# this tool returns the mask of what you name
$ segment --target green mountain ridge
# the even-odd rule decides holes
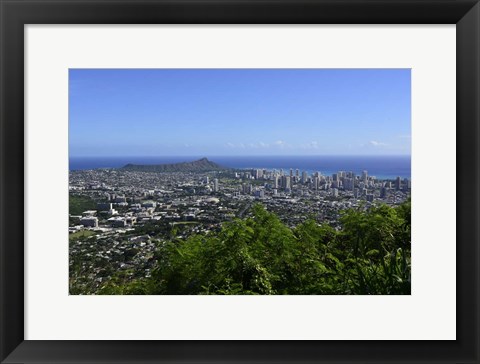
[[[225,170],[228,169],[214,162],[210,161],[206,158],[202,158],[196,161],[188,162],[184,162],[168,164],[142,165],[128,164],[120,169],[132,171],[151,172],[201,172],[216,171]]]

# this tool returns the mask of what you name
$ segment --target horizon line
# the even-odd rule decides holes
[[[252,155],[207,155],[200,154],[196,155],[175,155],[170,155],[69,155],[69,158],[139,158],[146,157],[150,158],[163,157],[194,158],[203,158],[226,157],[236,157],[240,158],[247,157],[411,157],[411,154],[343,154],[330,154],[314,155],[316,154],[308,155],[291,154],[279,155]]]

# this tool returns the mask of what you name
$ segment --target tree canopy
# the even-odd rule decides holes
[[[158,243],[155,253],[156,265],[150,277],[133,280],[126,283],[119,273],[101,287],[96,294],[168,294],[182,295],[199,294],[289,294],[293,295],[392,294],[411,294],[411,235],[410,200],[396,207],[381,205],[345,210],[340,219],[341,228],[337,230],[326,224],[319,224],[310,219],[294,228],[289,228],[273,213],[269,212],[260,204],[254,205],[252,217],[234,220],[223,225],[221,231],[203,235],[194,235],[184,239],[172,239]]]

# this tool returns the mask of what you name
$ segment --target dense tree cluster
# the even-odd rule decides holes
[[[341,229],[337,230],[325,224],[321,226],[311,219],[293,229],[285,226],[275,214],[267,211],[260,205],[255,205],[252,217],[226,222],[221,231],[203,235],[195,235],[183,240],[174,239],[164,242],[159,242],[154,255],[157,263],[151,277],[125,282],[121,276],[114,277],[98,290],[96,294],[172,294],[179,295],[202,294],[288,294],[292,295],[411,294],[411,235],[410,200],[396,207],[378,205],[367,208],[363,207],[344,211],[340,219]]]
[[[94,210],[96,209],[96,205],[95,201],[90,198],[91,197],[86,196],[71,194],[69,196],[69,214],[74,215],[82,215],[82,211],[83,212],[87,210]]]

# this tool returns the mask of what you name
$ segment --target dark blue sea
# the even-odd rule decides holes
[[[311,173],[318,171],[325,175],[330,175],[339,171],[351,171],[361,175],[362,170],[367,170],[369,175],[382,179],[393,179],[397,177],[406,178],[411,178],[411,156],[206,156],[210,160],[226,167],[245,169],[249,168],[282,169],[288,172],[290,168]],[[133,157],[70,157],[70,170],[84,170],[102,168],[119,168],[129,163],[136,164],[154,164],[173,163],[197,160],[205,156],[191,156],[142,157],[137,156]]]

